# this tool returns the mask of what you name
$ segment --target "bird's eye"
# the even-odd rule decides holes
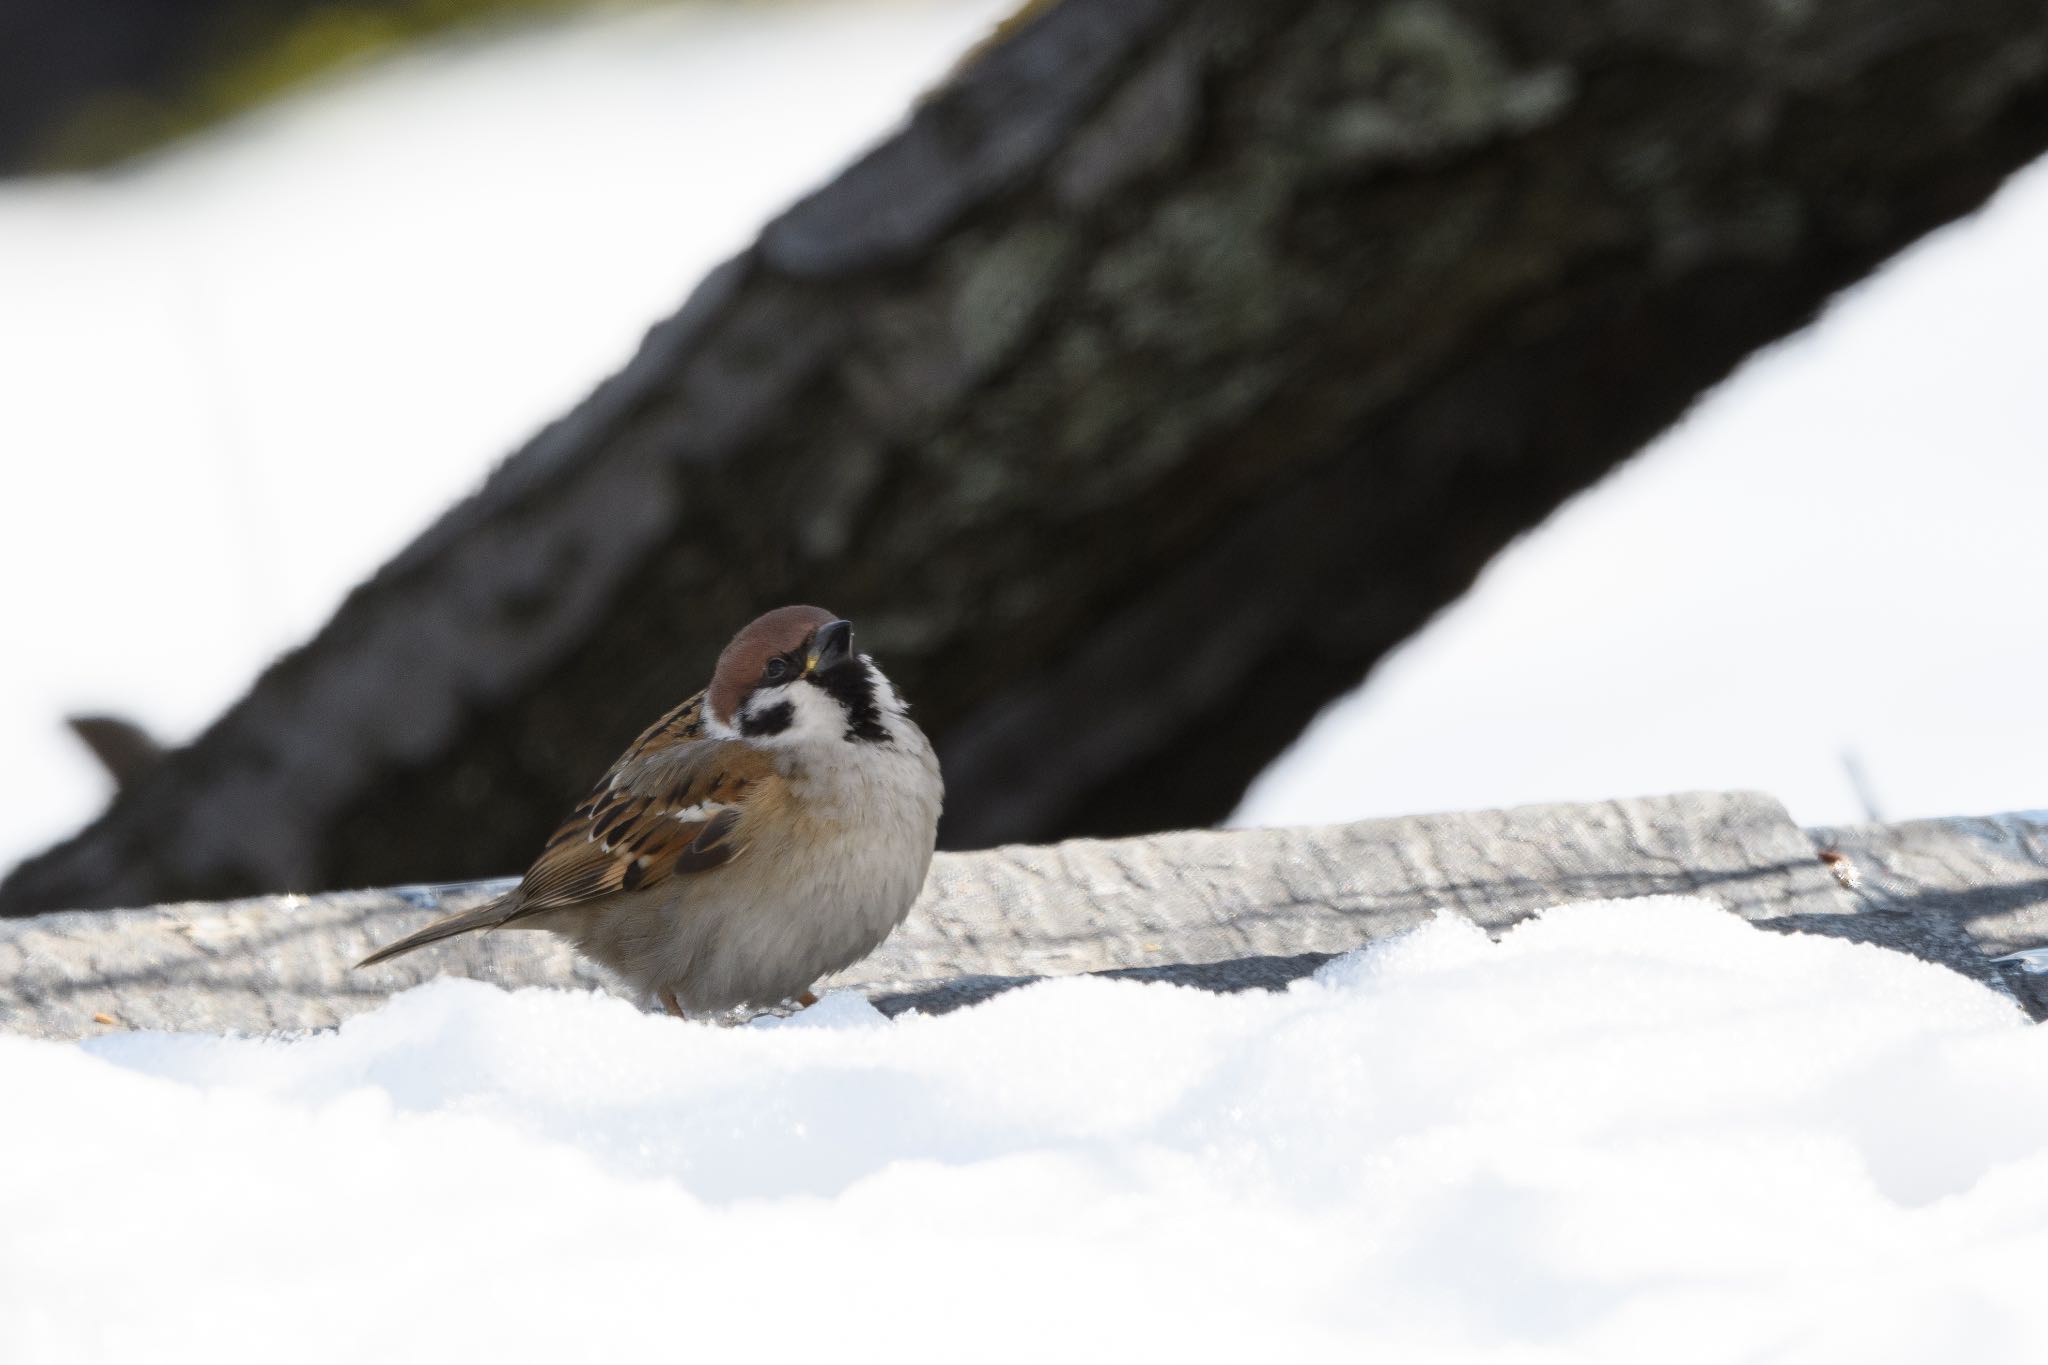
[[[788,674],[790,666],[787,660],[781,657],[770,658],[766,665],[763,674],[765,682],[774,683],[782,681]]]

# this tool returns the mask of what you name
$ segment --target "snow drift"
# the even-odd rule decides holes
[[[727,1031],[639,1014],[613,998],[437,981],[329,1033],[290,1041],[134,1034],[72,1046],[0,1038],[0,1087],[12,1115],[0,1176],[0,1359],[298,1360],[795,1356],[841,1359],[1108,1357],[1287,1358],[1334,1346],[1404,1360],[2016,1360],[2035,1357],[2039,1270],[2048,1260],[2048,1039],[2004,999],[1947,971],[1866,945],[1758,932],[1705,902],[1663,899],[1559,908],[1492,941],[1454,917],[1334,963],[1286,993],[1227,996],[1100,978],[1047,982],[950,1016],[888,1020],[847,994],[796,1018]]]

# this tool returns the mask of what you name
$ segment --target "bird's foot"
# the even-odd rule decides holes
[[[681,1018],[685,1017],[684,1011],[674,993],[670,991],[664,990],[659,993],[659,998],[667,1012],[674,1017]]]

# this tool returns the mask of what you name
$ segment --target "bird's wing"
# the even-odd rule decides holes
[[[523,878],[513,919],[579,905],[616,893],[634,891],[720,866],[745,853],[748,812],[758,813],[782,796],[784,783],[769,754],[743,741],[703,737],[700,694],[663,718],[637,740],[558,829]]]

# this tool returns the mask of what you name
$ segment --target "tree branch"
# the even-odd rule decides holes
[[[2017,0],[1872,0],[1806,7],[1696,0],[1618,3],[1067,0],[977,58],[885,144],[765,229],[757,245],[713,274],[622,374],[537,438],[353,596],[319,635],[85,832],[0,884],[4,912],[500,874],[522,867],[556,816],[645,720],[700,682],[729,630],[766,605],[811,599],[849,616],[917,703],[948,770],[950,846],[1134,831],[1212,821],[1312,714],[1457,593],[1507,540],[1632,451],[1739,361],[1916,236],[1965,212],[2048,141],[2048,11]]]

